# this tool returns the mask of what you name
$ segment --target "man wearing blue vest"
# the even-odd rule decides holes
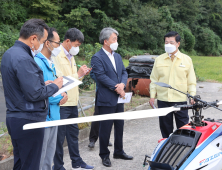
[[[54,28],[49,28],[47,40],[44,43],[44,45],[42,51],[36,55],[34,59],[39,66],[42,70],[43,71],[44,81],[50,81],[48,80],[54,81],[56,78],[56,71],[51,59],[51,55],[56,56],[57,56],[60,51],[60,39],[58,34]],[[51,168],[56,147],[57,133],[58,127],[56,126],[54,127],[47,127],[45,130],[43,144],[40,163],[40,170],[51,170]],[[63,93],[59,95],[54,97],[49,97],[49,107],[48,114],[46,118],[46,121],[60,120],[60,104],[64,104],[67,100],[68,98],[66,93]]]

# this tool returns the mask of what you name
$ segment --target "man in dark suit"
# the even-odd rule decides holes
[[[124,87],[126,86],[128,76],[125,68],[123,64],[121,56],[117,53],[114,53],[118,46],[117,40],[118,32],[114,29],[109,27],[105,28],[101,31],[99,39],[101,44],[103,44],[102,49],[93,56],[91,60],[91,64],[93,67],[93,71],[95,75],[98,82],[98,88],[96,98],[96,105],[98,106],[100,115],[105,114],[109,114],[113,113],[124,112],[124,104],[117,104],[118,97],[124,97],[125,95]],[[112,166],[109,158],[110,152],[108,148],[109,140],[112,127],[114,123],[114,133],[115,137],[114,146],[114,151],[113,158],[118,159],[131,160],[134,158],[126,154],[123,149],[123,134],[124,120],[108,120],[100,122],[99,138],[100,144],[100,152],[99,154],[102,160],[103,165],[108,167]]]
[[[96,122],[92,122],[91,125],[90,131],[89,138],[90,143],[89,143],[88,147],[92,149],[93,148],[94,148],[96,142],[99,136],[99,126],[100,122],[98,121],[94,121]],[[98,83],[95,76],[93,72],[91,70],[90,75],[90,76],[96,83],[96,92],[98,88]],[[98,107],[96,104],[94,110],[94,115],[99,115],[98,108]],[[112,144],[113,143],[109,142],[108,146],[112,146]]]

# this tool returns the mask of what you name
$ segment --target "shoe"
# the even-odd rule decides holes
[[[94,141],[90,141],[89,145],[87,146],[90,148],[94,148],[95,144],[95,142]]]
[[[112,142],[111,144],[110,140],[108,146],[112,146]]]
[[[65,170],[66,170],[63,166],[62,169],[60,167],[60,170]],[[54,168],[54,164],[52,167],[52,170],[56,170]]]
[[[84,163],[83,163],[79,166],[73,167],[72,170],[92,170],[95,168],[92,166],[88,165]]]
[[[113,155],[114,160],[115,159],[118,159],[131,160],[133,159],[133,157],[128,155],[125,153],[121,154],[123,155]]]
[[[109,158],[110,157],[106,157],[102,159],[102,164],[107,167],[111,167],[111,162]]]

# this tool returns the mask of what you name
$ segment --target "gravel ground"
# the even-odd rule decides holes
[[[91,150],[87,147],[88,143],[88,139],[84,140],[79,143],[80,153],[81,156],[86,163],[90,165],[95,166],[95,170],[143,170],[148,169],[148,166],[144,167],[142,166],[145,154],[151,155],[156,145],[158,140],[161,139],[161,134],[159,128],[158,118],[156,117],[154,118],[141,119],[137,120],[125,121],[124,132],[124,151],[128,154],[134,156],[134,159],[130,161],[114,159],[112,157],[113,151],[113,147],[110,147],[110,151],[111,153],[110,157],[112,165],[112,167],[107,168],[102,165],[101,160],[99,156],[99,145],[97,141],[95,148]],[[216,83],[201,82],[197,84],[197,94],[200,94],[202,99],[208,101],[212,101],[217,99],[222,101],[222,84]],[[222,118],[222,112],[213,108],[210,108],[203,112],[206,119],[208,117],[217,119]],[[64,160],[65,164],[64,166],[67,170],[71,170],[71,163],[68,152],[67,146],[64,151],[65,152],[64,156]],[[113,143],[114,140],[113,135],[113,130],[112,132],[110,141]],[[189,111],[189,114],[192,115],[191,111]]]

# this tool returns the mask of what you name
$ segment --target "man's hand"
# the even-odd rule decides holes
[[[60,77],[56,79],[52,82],[55,84],[59,87],[59,90],[63,85],[63,77]]]
[[[125,92],[124,89],[125,85],[122,83],[118,84],[114,87],[116,87],[115,92],[116,90],[117,94],[119,94],[121,98],[125,96]]]
[[[68,95],[64,92],[60,95],[64,97],[60,100],[59,106],[60,105],[62,105],[66,103],[68,99]]]
[[[121,92],[125,90],[118,88],[117,88],[114,90],[118,93],[116,94],[120,94],[123,93]]]
[[[125,97],[125,91],[123,90],[120,94],[121,99],[122,98]]]
[[[150,98],[149,103],[152,108],[153,108],[154,104],[155,98]]]
[[[92,69],[93,68],[87,68],[88,70],[86,74],[84,75],[88,75]]]
[[[47,80],[49,81],[45,81],[45,85],[47,85],[53,83],[53,81],[51,80]]]
[[[121,92],[125,90],[124,89],[125,85],[122,83],[118,84],[114,87],[116,87],[115,91],[119,94],[123,93]],[[125,96],[125,95],[124,94],[124,96]]]
[[[83,75],[88,75],[91,70],[91,69],[86,66],[87,65],[83,65],[79,68],[78,72],[78,76],[79,78],[85,76]]]
[[[117,88],[115,90],[117,91],[124,90],[125,85],[123,83],[119,83],[121,84],[117,84],[115,87]]]
[[[195,104],[195,102],[192,98],[190,101],[191,105]]]

